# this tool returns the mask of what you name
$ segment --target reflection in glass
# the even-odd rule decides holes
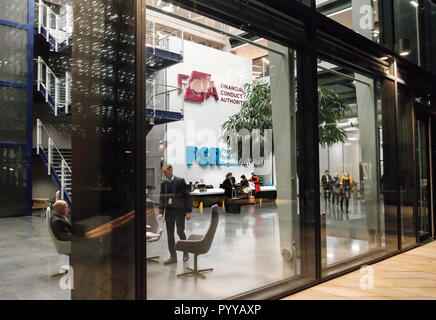
[[[321,60],[318,65],[319,100],[320,163],[322,250],[322,265],[326,275],[346,266],[343,262],[353,263],[358,258],[369,259],[368,254],[381,254],[385,248],[385,215],[383,195],[381,187],[383,176],[383,144],[381,102],[376,90],[377,86],[373,79]]]
[[[416,150],[417,164],[416,168],[417,172],[418,205],[418,232],[420,237],[430,233],[431,231],[429,216],[430,210],[430,182],[429,157],[429,143],[428,139],[429,135],[429,131],[428,120],[424,119],[416,119]]]
[[[27,100],[26,93],[26,89],[0,86],[0,142],[26,143],[26,104]]]
[[[316,0],[316,9],[323,14],[335,21],[380,44],[380,30],[379,13],[380,1],[374,0],[354,0],[350,1],[334,0],[333,1],[327,0]]]
[[[401,237],[402,247],[405,248],[416,243],[416,237],[415,228],[416,224],[415,219],[416,187],[416,173],[414,157],[410,156],[414,153],[414,138],[412,133],[414,124],[413,117],[413,109],[411,91],[409,88],[400,84],[398,87],[398,107],[399,129],[399,138],[400,170],[401,174],[399,178],[401,213]]]
[[[0,218],[4,217],[21,216],[25,215],[25,192],[26,188],[25,173],[26,173],[25,166],[25,149],[23,148],[4,147],[0,146]]]
[[[0,8],[2,9],[0,12],[0,20],[4,20],[18,23],[23,24],[27,24],[28,12],[28,0],[0,0]]]
[[[220,299],[238,296],[252,290],[272,284],[283,285],[287,289],[295,287],[297,278],[307,281],[315,275],[305,273],[304,265],[315,263],[315,257],[305,257],[304,251],[314,244],[308,231],[305,242],[301,240],[303,236],[297,198],[298,189],[296,141],[296,52],[266,39],[258,39],[255,45],[226,36],[221,38],[214,37],[212,32],[197,26],[198,32],[184,22],[171,18],[172,30],[154,23],[156,13],[150,9],[147,13],[148,38],[153,38],[153,33],[163,39],[170,38],[168,45],[163,51],[149,49],[153,42],[147,41],[147,68],[153,72],[147,71],[147,132],[146,143],[147,189],[149,232],[162,231],[159,240],[148,242],[147,257],[159,257],[160,264],[147,260],[147,299]],[[214,268],[203,275],[185,275],[191,268],[195,269],[193,251],[185,264],[183,252],[177,252],[177,258],[169,260],[168,229],[175,234],[177,251],[179,237],[201,241],[213,222],[211,206],[218,203],[219,222],[210,247],[198,256],[198,269]],[[155,227],[155,220],[171,206],[178,193],[171,188],[172,178],[160,169],[164,163],[172,164],[174,177],[183,178],[189,191],[192,214],[190,220],[184,219],[187,206],[180,210],[181,220],[174,228],[165,221],[157,219],[159,227]],[[154,5],[185,17],[189,16],[195,21],[218,28],[231,29],[212,20],[190,12],[178,13],[179,8],[162,1],[154,1]],[[183,59],[178,56],[180,39],[177,30],[183,30]],[[174,189],[179,190],[179,181]]]
[[[26,59],[27,45],[27,31],[25,30],[0,25],[0,43],[4,44],[8,44],[7,46],[3,45],[0,51],[0,80],[17,83],[26,83],[27,65]]]

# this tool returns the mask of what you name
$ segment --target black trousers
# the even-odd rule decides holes
[[[181,214],[182,213],[169,212],[171,213],[166,213],[166,219],[165,217],[166,223],[168,243],[168,247],[171,257],[176,257],[175,242],[175,237],[174,233],[175,229],[175,226],[177,226],[177,234],[181,240],[186,240],[185,229],[185,213]]]

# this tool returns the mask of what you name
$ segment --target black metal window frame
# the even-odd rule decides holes
[[[361,265],[351,267],[328,277],[321,278],[321,248],[319,182],[319,161],[317,111],[318,107],[317,90],[317,56],[325,56],[337,63],[378,80],[395,82],[394,110],[397,121],[395,128],[396,134],[395,149],[398,156],[398,86],[402,84],[412,89],[412,98],[414,89],[425,87],[431,92],[436,92],[436,76],[396,54],[390,50],[362,36],[317,12],[312,2],[312,7],[308,7],[294,0],[243,0],[173,0],[174,4],[245,31],[289,47],[298,51],[298,77],[300,82],[298,98],[299,108],[297,133],[300,144],[298,163],[300,182],[300,209],[303,213],[305,227],[314,227],[315,252],[304,254],[316,254],[316,265],[310,267],[315,269],[316,279],[299,287],[289,291],[268,295],[268,286],[234,297],[238,299],[255,298],[260,296],[272,299],[278,299],[358,269]],[[143,218],[136,219],[137,238],[137,299],[146,299],[145,259],[146,251],[143,247],[144,223]],[[401,236],[400,195],[398,190],[397,194],[398,250],[373,260],[367,261],[363,264],[372,264],[418,246],[418,241],[413,247],[401,248]],[[138,173],[137,178],[137,212],[143,212],[145,197],[145,178]],[[137,20],[139,41],[144,41],[145,0],[138,0],[137,11],[141,12],[142,18]],[[144,154],[144,159],[137,160],[137,168],[145,168],[145,138],[138,134],[137,147],[137,154]],[[143,115],[138,112],[137,131],[143,133]],[[141,103],[144,90],[138,86],[138,111],[143,108]],[[137,59],[144,58],[143,46],[138,46]],[[145,65],[138,63],[137,72],[144,70]],[[413,216],[416,217],[416,203]],[[141,77],[141,85],[146,81]],[[380,59],[385,56],[388,60]]]

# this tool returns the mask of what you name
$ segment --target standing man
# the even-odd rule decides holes
[[[331,199],[331,179],[332,181],[331,175],[330,175],[328,170],[325,170],[325,174],[322,176],[321,181],[323,189],[325,203],[327,203],[327,199],[330,203],[331,202],[330,197]]]
[[[185,218],[190,221],[192,209],[192,204],[189,191],[183,178],[177,177],[173,175],[173,167],[169,164],[164,164],[162,167],[162,172],[166,179],[166,180],[162,182],[160,187],[159,214],[158,219],[162,221],[165,212],[165,217],[168,242],[168,247],[170,254],[170,258],[164,262],[165,265],[177,263],[177,256],[175,248],[175,235],[174,237],[175,226],[177,226],[177,234],[181,240],[186,240],[185,229]],[[183,252],[183,262],[188,261],[189,257],[188,252]]]
[[[232,198],[233,196],[233,191],[235,187],[235,182],[234,177],[233,177],[231,172],[230,172],[226,174],[226,179],[224,180],[222,184],[225,191],[224,190],[224,195],[228,198]]]

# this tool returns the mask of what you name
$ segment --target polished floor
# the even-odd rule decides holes
[[[374,277],[373,286],[361,287],[361,281],[365,284],[370,284],[361,276],[368,273],[362,273],[358,270],[348,274],[295,294],[284,299],[287,300],[394,300],[436,300],[436,241],[428,244],[395,256],[375,264],[371,265]]]
[[[177,278],[177,274],[185,272],[187,266],[193,266],[193,255],[187,263],[183,263],[179,252],[179,263],[165,267],[162,262],[168,258],[165,224],[160,222],[164,230],[160,240],[146,247],[148,256],[160,256],[159,263],[147,262],[147,298],[152,299],[224,299],[298,274],[300,261],[297,257],[290,263],[284,263],[280,251],[280,233],[291,229],[290,225],[280,226],[275,202],[265,202],[261,205],[242,206],[241,214],[227,214],[219,207],[219,224],[211,249],[207,254],[198,257],[199,268],[215,268],[212,272],[206,273],[206,280],[192,277]],[[70,290],[61,290],[58,279],[51,279],[50,275],[58,272],[60,266],[68,264],[68,258],[57,254],[49,237],[45,220],[38,215],[31,217],[4,218],[0,220],[0,299],[71,299]],[[349,238],[327,232],[327,261],[329,265],[366,252],[368,250],[367,239]],[[186,234],[204,233],[210,224],[210,208],[205,208],[202,213],[195,209],[192,219],[186,223]],[[351,230],[357,226],[351,222],[362,217],[360,210],[353,209],[348,219],[332,219],[327,213],[326,218],[326,225],[338,224],[343,228]]]
[[[292,276],[298,273],[298,258],[291,263],[283,263],[280,251],[280,242],[279,225],[275,205],[270,203],[262,206],[243,206],[240,214],[227,214],[220,208],[219,223],[211,249],[207,254],[198,257],[199,269],[214,267],[212,272],[205,273],[206,279],[190,277],[177,278],[177,274],[187,271],[186,266],[193,266],[193,255],[187,263],[183,263],[181,252],[178,257],[178,264],[165,266],[162,262],[168,258],[166,234],[165,227],[161,241],[149,245],[147,249],[149,256],[161,255],[159,264],[147,262],[147,299],[224,299]],[[187,237],[193,233],[205,233],[210,221],[210,209],[206,208],[203,213],[194,213],[191,221],[187,223],[186,230]]]
[[[59,284],[60,278],[51,278],[51,275],[58,273],[60,267],[69,263],[67,256],[62,256],[57,253],[49,236],[45,219],[37,215],[29,217],[4,218],[0,219],[0,300],[70,300],[70,290],[62,290]]]

